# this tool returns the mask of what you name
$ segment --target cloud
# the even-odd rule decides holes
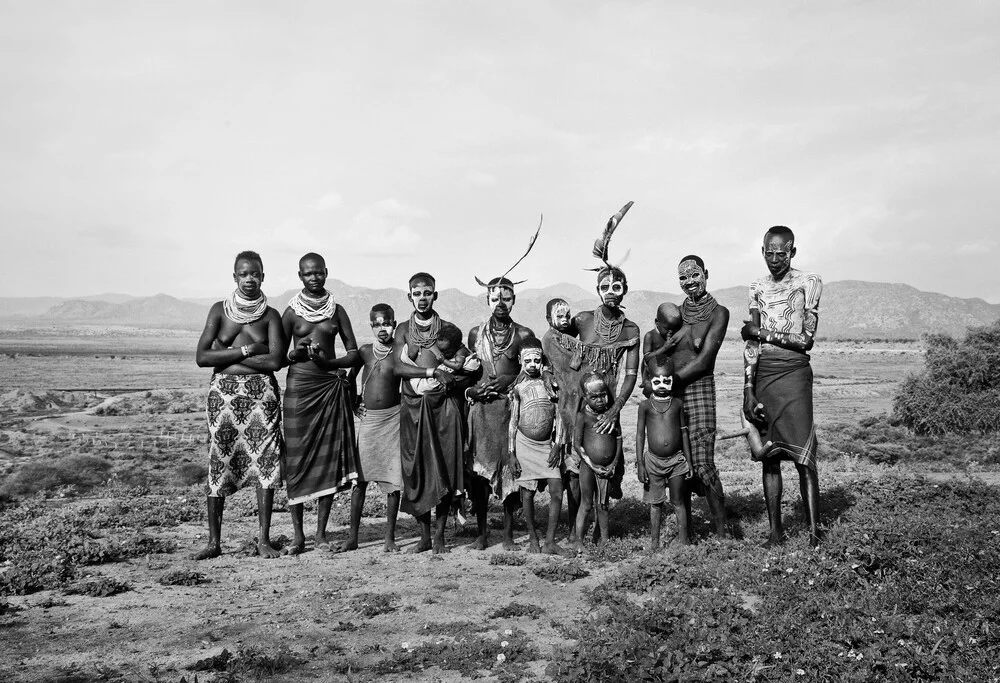
[[[343,236],[360,254],[402,254],[422,240],[421,234],[412,226],[413,222],[428,218],[430,214],[422,209],[405,205],[393,198],[387,198],[361,210],[353,219],[351,229]]]
[[[985,239],[974,242],[966,243],[959,246],[955,253],[962,255],[974,255],[991,253],[996,250],[997,244],[994,240]]]
[[[343,198],[341,194],[334,192],[329,192],[318,199],[313,206],[314,209],[318,211],[327,211],[338,207],[343,203]]]

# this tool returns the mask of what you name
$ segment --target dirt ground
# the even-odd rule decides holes
[[[264,561],[242,550],[257,533],[251,492],[241,492],[230,501],[223,527],[224,555],[199,563],[185,558],[206,543],[204,521],[149,532],[177,542],[177,551],[93,568],[95,573],[127,581],[133,590],[110,597],[89,597],[48,591],[6,599],[21,610],[0,616],[0,677],[4,681],[193,680],[195,663],[223,652],[252,648],[273,653],[285,646],[300,662],[277,680],[461,680],[462,674],[438,667],[375,675],[365,669],[405,648],[475,634],[495,639],[496,655],[504,655],[506,641],[519,630],[528,634],[543,656],[512,678],[544,678],[552,647],[568,643],[563,627],[587,620],[584,593],[627,561],[642,561],[648,512],[638,501],[642,493],[629,468],[625,499],[614,506],[611,525],[617,557],[599,553],[574,561],[527,554],[523,518],[516,533],[520,551],[506,554],[499,544],[501,515],[496,505],[490,514],[494,545],[482,553],[461,547],[473,539],[474,522],[462,531],[450,521],[447,539],[452,552],[439,556],[382,553],[383,520],[365,518],[360,549],[342,555],[311,549],[303,555]],[[166,477],[181,462],[201,463],[204,456],[204,417],[199,404],[208,376],[188,357],[146,349],[109,354],[107,348],[90,348],[74,356],[51,354],[0,356],[0,408],[3,412],[0,473],[9,473],[22,463],[73,452],[103,453],[121,466],[161,470]],[[920,345],[832,344],[814,354],[817,421],[821,433],[890,409],[893,389],[903,376],[923,366]],[[730,501],[755,501],[760,498],[759,469],[750,462],[742,439],[720,442],[717,458]],[[728,343],[717,371],[721,431],[736,430],[741,378],[737,346]],[[726,542],[737,552],[762,553],[757,545],[766,535],[761,505],[748,503],[740,509],[757,511],[734,520],[738,538]],[[821,463],[821,490],[858,479],[860,465],[848,459],[828,458]],[[202,573],[208,582],[191,586],[161,586],[160,578],[176,569]],[[694,507],[700,543],[720,544],[708,535],[707,509],[700,499]],[[634,407],[623,412],[627,459],[634,463]],[[414,520],[401,514],[397,535],[406,551],[416,540]],[[283,506],[274,516],[272,536],[291,535],[290,517]],[[334,520],[346,520],[347,495],[335,502]],[[585,568],[590,575],[574,581],[558,567]],[[524,557],[524,565],[493,564],[503,555]],[[491,616],[495,611],[512,605],[525,616]],[[666,553],[674,552],[672,522],[665,528]],[[178,498],[199,497],[196,487],[176,488]],[[541,494],[535,506],[543,524],[546,498]],[[373,595],[382,595],[384,602],[365,609]],[[347,530],[341,524],[331,529],[341,537]],[[199,681],[221,675],[202,671]],[[555,581],[535,575],[548,569]],[[800,534],[790,545],[805,544]],[[541,613],[517,605],[542,607]],[[307,511],[307,528],[315,520]]]

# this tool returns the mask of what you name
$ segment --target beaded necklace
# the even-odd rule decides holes
[[[333,295],[325,289],[324,294],[318,298],[314,298],[301,291],[297,293],[289,300],[288,305],[296,315],[311,323],[316,323],[326,319],[332,319],[333,315],[336,310],[336,305]]]
[[[687,297],[683,302],[681,310],[683,322],[690,325],[710,319],[718,305],[717,301],[711,294],[707,293],[702,298],[700,302],[695,302],[691,297]]]
[[[620,336],[625,318],[622,316],[616,319],[609,318],[604,313],[604,306],[596,308],[595,315],[595,332],[599,339],[605,344],[610,344],[616,342]]]
[[[422,349],[429,348],[435,344],[441,323],[440,317],[435,311],[428,321],[420,321],[416,316],[416,311],[411,314],[406,336],[408,345],[416,346]]]
[[[231,296],[223,301],[224,315],[234,322],[241,324],[252,323],[262,318],[267,309],[267,299],[262,291],[259,298],[251,300],[243,297],[237,288]]]
[[[489,332],[488,336],[490,343],[493,357],[496,358],[510,347],[513,340],[513,336],[514,326],[512,321],[506,327],[499,325],[491,316],[489,326]],[[498,333],[502,335],[498,340]]]
[[[666,414],[669,410],[670,405],[672,401],[672,397],[667,397],[666,399],[662,399],[652,396],[651,404],[650,404],[654,411],[661,415]],[[660,410],[657,406],[658,403],[664,405],[664,409]]]

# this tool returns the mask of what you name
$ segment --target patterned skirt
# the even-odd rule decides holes
[[[269,489],[280,488],[283,479],[282,464],[284,444],[281,428],[281,406],[278,383],[272,373],[240,375],[215,373],[212,377],[207,402],[207,411],[209,434],[209,476],[203,491],[210,497],[225,497],[250,484],[258,488]]]

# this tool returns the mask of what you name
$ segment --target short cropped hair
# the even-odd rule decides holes
[[[646,362],[646,368],[649,375],[661,374],[656,370],[662,370],[665,375],[672,376],[674,372],[674,364],[669,356],[652,355]]]
[[[678,265],[685,262],[690,260],[695,262],[702,270],[706,269],[703,259],[699,256],[691,254],[683,257],[678,263]]]
[[[263,262],[261,257],[256,251],[248,250],[244,250],[237,254],[234,260],[234,264],[233,268],[235,273],[238,264],[240,260],[257,261],[261,266],[262,271],[263,269]]]
[[[586,385],[593,382],[598,381],[602,383],[607,389],[607,383],[602,376],[594,372],[588,372],[583,375],[580,380],[580,386],[581,390],[586,391]]]
[[[795,239],[793,231],[789,228],[785,226],[778,225],[772,227],[767,230],[764,236],[764,240],[766,241],[769,235],[772,235],[780,237],[785,240],[794,242]]]
[[[411,276],[408,282],[408,286],[411,290],[415,284],[424,283],[428,283],[432,285],[432,287],[436,287],[436,281],[434,277],[428,273],[424,272],[418,272]]]
[[[559,304],[564,304],[569,308],[568,302],[561,298],[553,298],[547,302],[546,307],[546,318],[551,320],[552,314],[553,309]]]
[[[526,350],[537,349],[538,351],[542,351],[542,342],[535,337],[530,337],[527,339],[523,340],[520,346],[520,351],[523,352]]]
[[[455,324],[448,322],[442,322],[439,329],[436,340],[446,341],[454,348],[458,348],[462,346],[463,342],[463,335],[461,330]]]
[[[388,317],[390,320],[394,320],[395,316],[393,308],[389,304],[383,303],[378,303],[371,307],[370,317],[381,313],[384,317]]]
[[[309,260],[317,261],[323,264],[324,268],[326,267],[326,263],[324,258],[320,255],[314,252],[310,252],[302,256],[299,260],[299,266],[300,271],[303,263]]]

